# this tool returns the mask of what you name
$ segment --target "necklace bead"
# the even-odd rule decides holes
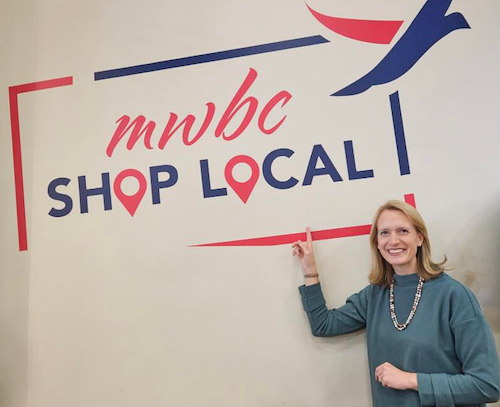
[[[422,277],[419,278],[419,282],[417,286],[417,289],[414,300],[409,316],[404,324],[399,323],[395,312],[394,289],[394,275],[390,287],[390,312],[391,318],[395,327],[398,331],[402,331],[409,325],[412,320],[414,316],[420,300],[422,292],[424,281]]]

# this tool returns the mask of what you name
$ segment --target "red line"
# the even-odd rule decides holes
[[[9,90],[10,110],[12,135],[13,155],[14,171],[17,215],[18,231],[19,249],[20,251],[27,250],[27,236],[25,210],[24,194],[22,161],[20,139],[20,131],[17,94],[11,87]]]
[[[405,202],[411,205],[415,208],[416,208],[416,203],[414,194],[408,194],[404,195]]]
[[[270,246],[290,244],[298,240],[306,241],[306,236],[305,231],[301,233],[297,233],[254,238],[203,244],[188,246],[191,247],[213,247],[222,246],[226,247],[231,246]],[[364,225],[340,228],[329,229],[312,232],[312,240],[323,240],[341,238],[365,235],[369,234],[371,230],[371,225]],[[406,194],[404,197],[406,203],[416,207],[414,194]]]
[[[27,242],[27,235],[26,216],[24,192],[22,157],[20,127],[18,100],[18,94],[63,86],[72,85],[73,81],[73,77],[64,77],[55,79],[13,86],[9,88],[9,95],[12,139],[14,171],[18,230],[19,250],[26,251],[28,247]]]
[[[203,247],[226,246],[272,246],[277,245],[290,244],[298,240],[306,240],[306,235],[304,231],[303,233],[295,233],[283,235],[271,236],[239,240],[223,242],[194,245],[189,247]],[[321,230],[312,232],[312,240],[321,240],[366,235],[370,233],[371,225],[363,225],[359,226],[340,228]]]
[[[70,85],[74,84],[73,83],[73,77],[65,77],[59,78],[49,80],[34,82],[26,84],[18,85],[10,87],[16,94],[23,93],[52,88]]]

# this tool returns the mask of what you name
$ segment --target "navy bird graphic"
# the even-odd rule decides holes
[[[458,13],[446,14],[452,0],[428,0],[424,5],[407,30],[381,62],[367,74],[346,87],[336,92],[331,96],[345,96],[359,94],[373,86],[390,82],[400,77],[413,67],[416,63],[430,48],[444,37],[455,30],[471,28],[462,14]]]

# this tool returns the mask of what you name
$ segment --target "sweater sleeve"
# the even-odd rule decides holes
[[[328,310],[326,304],[321,288],[320,283],[309,286],[304,286],[298,287],[302,297],[303,305],[308,317],[313,336],[334,336],[353,332],[365,328],[369,286],[364,289],[360,292],[351,296],[347,299],[346,304],[340,308]]]
[[[494,340],[490,329],[482,314],[464,321],[451,327],[455,340],[455,350],[458,358],[462,363],[462,374],[430,373],[432,374],[421,373],[417,374],[420,401],[422,406],[432,406],[441,407],[465,404],[475,404],[496,402],[499,398],[500,379],[499,374],[499,363]]]

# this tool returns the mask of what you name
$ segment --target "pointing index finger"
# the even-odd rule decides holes
[[[312,235],[310,227],[307,227],[306,230],[306,235],[307,241],[308,243],[312,243]]]

